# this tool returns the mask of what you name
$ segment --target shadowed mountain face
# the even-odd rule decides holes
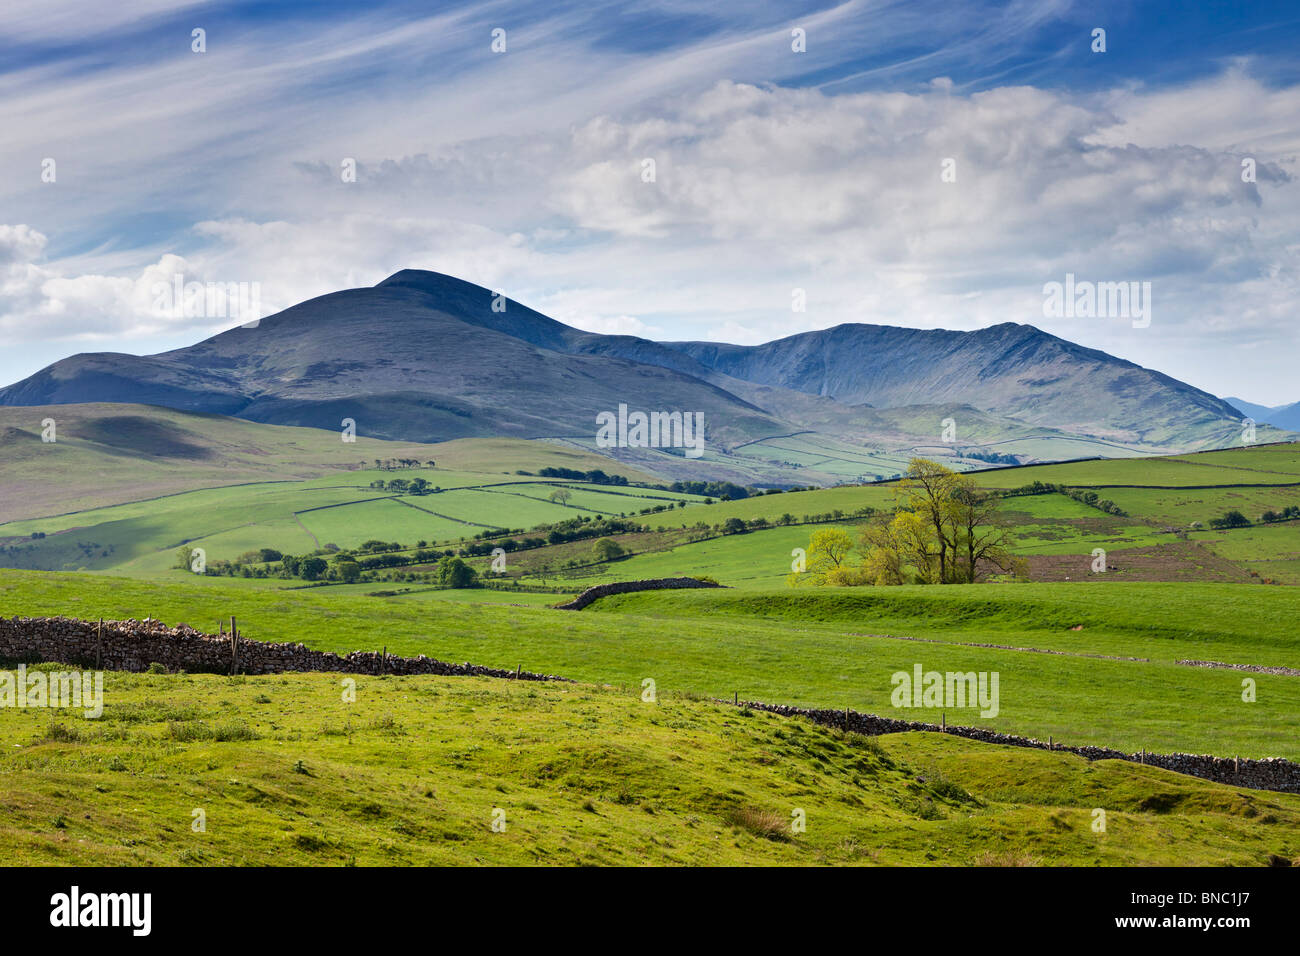
[[[186,410],[216,412],[256,421],[338,429],[343,418],[354,418],[359,432],[377,437],[430,441],[478,435],[538,437],[595,435],[596,415],[625,403],[632,409],[702,411],[714,441],[743,441],[784,428],[770,415],[702,379],[662,367],[586,350],[598,337],[570,328],[512,301],[496,313],[489,290],[446,276],[406,271],[373,288],[342,291],[308,301],[261,321],[257,327],[232,329],[193,346],[149,357],[89,353],[63,360],[0,393],[0,404],[58,404],[96,401],[149,403]]]
[[[1300,429],[1300,402],[1274,407],[1263,406],[1240,399],[1230,397],[1223,400],[1257,422],[1270,424],[1278,428],[1295,431]]]
[[[236,416],[254,421],[338,429],[343,418],[355,419],[360,434],[425,442],[480,435],[593,438],[597,415],[626,404],[630,410],[704,412],[709,442],[725,447],[806,428],[859,439],[870,434],[872,415],[863,407],[967,405],[1025,425],[1173,451],[1231,444],[1240,416],[1230,404],[1171,378],[1022,325],[1006,324],[970,333],[853,325],[797,335],[756,347],[694,342],[664,344],[629,336],[605,336],[572,328],[512,301],[495,310],[490,290],[438,273],[404,269],[372,288],[352,289],[309,300],[249,327],[232,329],[187,348],[146,357],[109,353],[73,355],[0,392],[0,405],[131,402]]]
[[[753,347],[698,342],[672,343],[672,347],[711,369],[740,379],[882,408],[956,402],[1045,427],[1128,442],[1175,447],[1201,447],[1201,443],[1215,444],[1239,430],[1240,415],[1226,402],[1165,375],[1045,333],[1031,326],[1006,323],[972,333],[853,324],[797,335]]]

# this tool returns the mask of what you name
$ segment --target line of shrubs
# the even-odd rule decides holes
[[[1252,526],[1252,522],[1239,510],[1232,509],[1220,516],[1209,520],[1209,527],[1216,530],[1220,530]],[[1300,506],[1288,506],[1279,511],[1267,510],[1260,517],[1260,523],[1268,524],[1300,519]]]
[[[1125,517],[1129,515],[1110,499],[1103,499],[1096,491],[1074,488],[1061,484],[1048,482],[1034,481],[1033,483],[999,492],[1000,496],[1006,498],[1021,496],[1030,496],[1051,493],[1063,494],[1087,506],[1092,507],[1117,517]]]

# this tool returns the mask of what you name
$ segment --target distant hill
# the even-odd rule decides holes
[[[1300,402],[1282,406],[1268,407],[1235,398],[1227,398],[1223,400],[1238,409],[1258,423],[1266,423],[1290,431],[1300,430]]]
[[[1232,439],[1240,417],[1227,402],[1168,376],[1096,350],[1085,348],[1027,325],[1005,323],[971,333],[855,324],[799,334],[754,347],[702,342],[671,343],[672,347],[711,369],[748,381],[880,408],[947,402],[965,403],[1031,424],[1123,442],[1184,449],[1214,447]]]
[[[257,482],[297,481],[370,466],[375,460],[412,459],[423,463],[434,459],[442,469],[491,472],[554,467],[583,470],[600,469],[638,481],[651,480],[651,476],[589,452],[547,443],[504,438],[459,440],[438,444],[388,442],[360,435],[351,443],[342,442],[338,431],[266,425],[214,414],[186,412],[155,406],[101,403],[93,404],[0,408],[0,522],[59,514],[207,488]],[[43,420],[55,419],[54,442],[42,441]]]
[[[703,463],[657,450],[618,449],[604,452],[660,476],[821,483],[893,472],[917,448],[966,468],[991,451],[1025,460],[1196,450],[1235,443],[1241,417],[1229,403],[1170,377],[1022,325],[1006,324],[970,333],[853,325],[797,335],[754,347],[697,342],[669,343],[580,331],[464,280],[432,272],[405,269],[371,288],[350,289],[309,300],[249,327],[231,329],[192,346],[150,356],[92,352],[72,356],[0,391],[0,406],[28,406],[79,403],[139,403],[260,422],[337,430],[351,418],[360,436],[427,443],[466,437],[548,438],[594,451],[597,415],[619,410],[702,412],[709,451]],[[959,444],[940,438],[941,421],[956,414]],[[774,445],[790,435],[801,435],[796,449]]]

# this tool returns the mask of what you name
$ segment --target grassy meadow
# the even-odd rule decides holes
[[[36,495],[0,514],[0,614],[157,619],[211,630],[236,615],[244,637],[337,651],[376,650],[565,675],[578,684],[537,685],[455,678],[364,679],[356,705],[340,702],[336,678],[110,674],[102,721],[0,708],[6,811],[0,842],[27,863],[482,863],[1253,864],[1300,855],[1297,797],[1235,790],[1149,768],[914,734],[868,740],[711,702],[739,697],[935,720],[938,714],[894,708],[892,676],[919,663],[927,670],[999,673],[998,713],[955,707],[945,720],[1078,745],[1300,760],[1300,677],[1180,664],[1187,659],[1299,670],[1300,521],[1260,522],[1261,512],[1300,503],[1300,454],[1290,445],[1158,458],[1130,458],[975,472],[981,486],[1008,491],[1039,481],[1070,489],[1004,497],[1000,511],[1030,580],[935,587],[791,588],[792,560],[819,527],[857,532],[868,509],[887,514],[896,500],[890,481],[725,499],[648,488],[652,477],[561,443],[468,439],[425,448],[397,468],[383,451],[332,466],[284,443],[260,480],[229,482],[199,468],[90,489],[106,460],[90,426],[65,449],[89,463],[63,509]],[[505,580],[490,588],[444,589],[427,581],[428,564],[379,570],[348,584],[265,575],[201,576],[175,567],[178,547],[203,546],[211,562],[266,548],[301,555],[353,548],[370,539],[454,550],[494,528],[518,537],[624,516],[644,527],[608,535],[628,553],[608,560],[586,536],[507,554]],[[604,599],[577,614],[550,607],[596,583],[667,576],[711,577],[728,589],[637,593]],[[835,455],[852,466],[884,465],[883,452],[821,445],[798,436],[771,440],[761,454]],[[541,467],[600,468],[635,482],[625,487],[536,476]],[[418,496],[370,484],[420,477],[435,491]],[[1235,507],[1250,525],[1215,531],[1208,522]],[[0,467],[0,473],[27,474],[32,447]],[[1109,835],[1090,830],[1095,807],[1112,814]],[[1118,515],[1077,499],[1088,490],[1116,504]],[[794,809],[807,811],[807,832],[788,831]],[[192,808],[207,812],[207,832],[190,830]],[[491,575],[490,556],[466,556],[481,576]],[[644,680],[654,680],[659,703],[640,701]],[[507,831],[491,830],[493,808],[506,811]],[[1093,570],[1097,548],[1106,552],[1106,573]],[[1244,679],[1255,682],[1256,700],[1243,700]]]
[[[16,865],[778,865],[1258,865],[1300,857],[1300,796],[1236,789],[1120,761],[1087,762],[1071,755],[981,745],[933,733],[864,737],[671,693],[645,703],[639,693],[587,685],[539,685],[466,678],[358,678],[355,703],[344,703],[336,675],[245,677],[111,674],[103,716],[95,721],[11,708],[0,711],[3,786],[0,843]],[[1097,809],[1105,811],[1105,832],[1093,832]]]

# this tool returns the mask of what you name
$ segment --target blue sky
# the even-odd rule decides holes
[[[440,269],[486,285],[580,327],[661,337],[757,342],[849,321],[964,329],[1021,321],[1175,375],[1206,389],[1272,405],[1300,399],[1293,372],[1300,224],[1300,7],[1279,3],[752,3],[736,14],[705,4],[345,3],[21,2],[0,8],[0,381],[6,384],[74,351],[152,352],[188,344],[233,322],[158,311],[151,291],[170,280],[258,283],[264,314],[337,288],[371,284],[404,267]],[[1096,281],[1151,281],[1153,320],[1143,329],[1121,319],[1044,317],[1042,287],[1069,274]],[[341,163],[356,160],[357,182],[342,182]],[[206,52],[191,51],[193,29],[206,31]],[[492,30],[506,30],[506,51],[492,52]],[[1106,52],[1092,51],[1094,28],[1105,29]],[[1255,182],[1242,182],[1242,159],[1255,162]],[[806,51],[792,50],[793,29],[805,31]],[[806,294],[806,311],[791,310],[794,289]],[[41,181],[46,159],[55,160],[55,181]],[[950,158],[956,181],[940,180]]]

